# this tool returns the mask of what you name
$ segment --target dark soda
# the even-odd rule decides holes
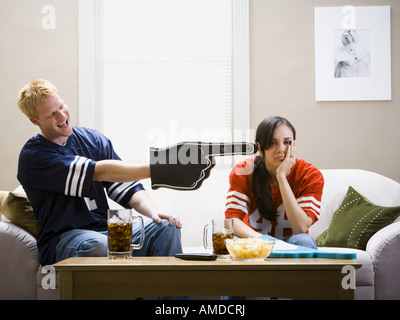
[[[229,253],[226,247],[225,243],[225,239],[233,239],[233,233],[215,233],[212,235],[213,245],[213,250],[214,254],[221,255],[228,255]]]
[[[108,247],[110,252],[129,252],[131,244],[132,238],[132,223],[108,223]]]

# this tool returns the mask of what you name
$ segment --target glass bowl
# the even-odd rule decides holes
[[[239,238],[237,239],[226,239],[225,242],[227,249],[231,256],[235,260],[242,260],[261,261],[269,256],[273,248],[275,242],[273,239],[257,238]]]

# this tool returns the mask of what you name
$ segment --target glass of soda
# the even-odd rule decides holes
[[[217,255],[218,257],[223,258],[228,258],[229,254],[225,244],[225,239],[233,239],[233,219],[212,219],[211,225],[212,229],[212,245],[213,253]],[[203,237],[203,244],[206,249],[210,249],[211,247],[208,243],[208,229],[211,224],[207,224],[204,228]]]
[[[108,258],[112,259],[121,258],[131,258],[133,249],[139,249],[143,246],[144,234],[144,226],[142,217],[133,215],[133,209],[110,209],[108,212]],[[132,235],[133,225],[135,222],[139,223],[140,229],[140,239],[138,244],[132,244]]]

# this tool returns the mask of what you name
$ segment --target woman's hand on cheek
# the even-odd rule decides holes
[[[277,179],[282,178],[286,178],[290,173],[291,169],[294,165],[296,162],[296,153],[295,155],[296,148],[296,144],[294,140],[293,140],[291,145],[288,147],[285,158],[282,162],[277,169],[276,173]]]

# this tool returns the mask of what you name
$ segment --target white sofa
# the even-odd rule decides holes
[[[180,217],[183,224],[182,235],[182,242],[185,252],[196,252],[206,250],[202,247],[203,241],[203,228],[213,217],[223,217],[230,169],[221,169],[217,167],[212,170],[210,177],[205,181],[200,189],[192,191],[178,191],[167,189],[150,190],[149,181],[144,181],[144,185],[159,208],[167,212]],[[42,276],[38,261],[38,252],[35,238],[26,231],[7,221],[3,215],[0,225],[0,299],[48,299],[57,298],[57,290],[44,290],[41,286]],[[362,263],[362,267],[356,271],[356,299],[400,299],[400,218],[394,222],[377,232],[370,238],[365,251],[361,250],[341,248],[323,249],[357,253],[357,260]],[[334,212],[340,205],[350,185],[377,205],[388,206],[400,206],[400,184],[388,178],[368,171],[352,169],[322,170],[325,181],[320,220],[310,230],[310,234],[315,238],[325,230],[329,225]]]

